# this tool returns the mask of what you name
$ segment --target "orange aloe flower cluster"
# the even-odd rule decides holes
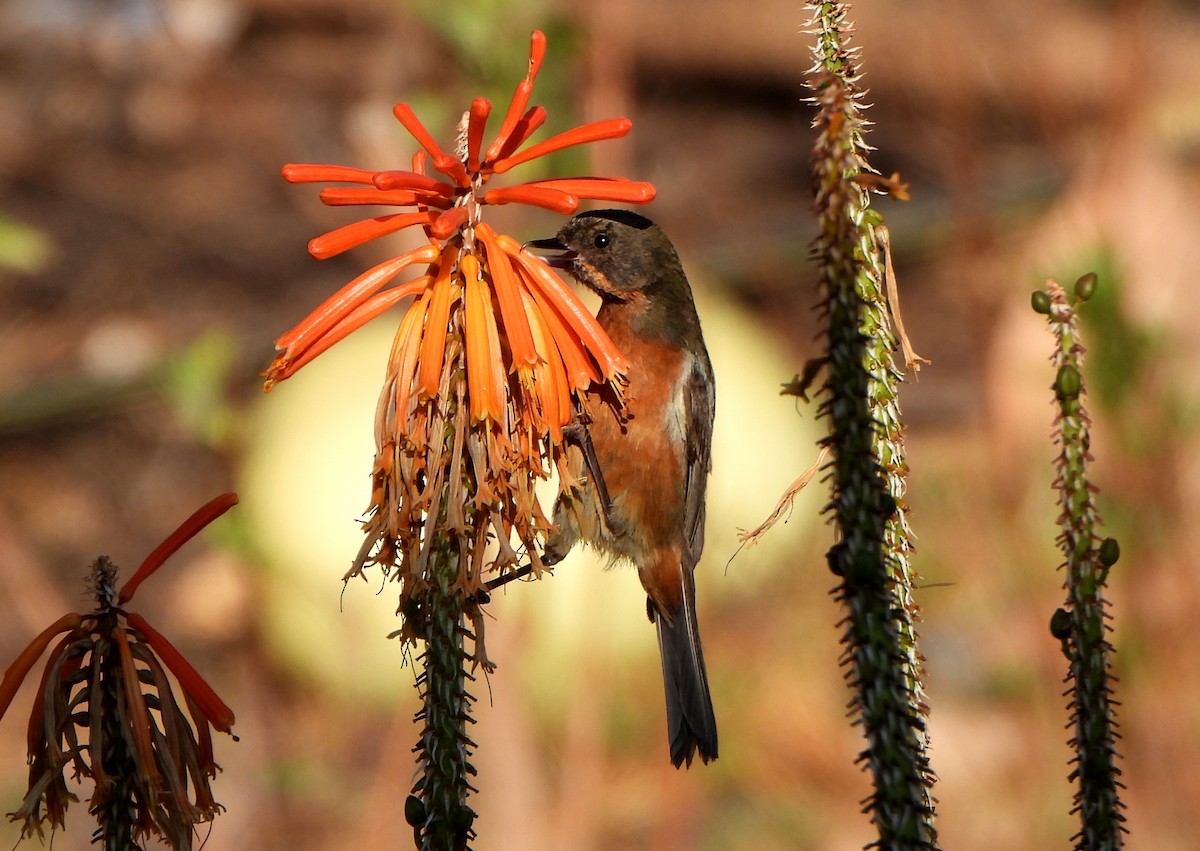
[[[68,613],[49,626],[28,645],[6,671],[0,685],[0,718],[4,715],[29,671],[57,637],[40,681],[28,725],[29,788],[21,808],[9,817],[23,822],[22,836],[42,835],[43,823],[62,830],[69,801],[74,799],[63,774],[70,765],[74,776],[91,779],[95,787],[89,810],[99,820],[98,836],[119,842],[105,847],[132,847],[141,839],[157,834],[172,848],[191,848],[195,824],[215,818],[222,808],[215,801],[208,781],[216,775],[211,730],[230,733],[235,716],[183,655],[141,616],[124,609],[138,587],[182,545],[237,502],[236,494],[223,494],[203,506],[160,544],[122,587],[115,588],[117,569],[106,556],[94,561],[89,579],[98,607],[88,614]],[[182,712],[167,672],[179,683],[191,726]]]
[[[458,590],[471,596],[479,591],[484,571],[509,569],[518,562],[513,536],[540,572],[537,542],[550,526],[533,492],[532,478],[549,476],[549,465],[561,466],[564,427],[585,403],[584,392],[594,383],[611,385],[618,405],[626,361],[575,294],[543,260],[480,220],[485,206],[520,202],[572,215],[584,199],[646,204],[656,193],[651,183],[600,177],[555,178],[489,188],[492,178],[534,159],[571,146],[625,136],[632,123],[623,117],[586,124],[522,148],[547,117],[543,106],[527,107],[545,51],[545,35],[533,32],[527,75],[518,85],[491,145],[483,146],[491,103],[478,97],[463,116],[454,153],[442,149],[405,102],[394,107],[395,116],[420,145],[409,170],[375,171],[336,165],[290,164],[282,169],[286,181],[352,184],[321,189],[320,198],[328,205],[384,205],[411,209],[349,224],[311,240],[308,251],[318,259],[331,257],[375,238],[419,225],[426,242],[359,275],[276,341],[279,353],[266,373],[266,389],[288,377],[345,336],[404,299],[413,297],[396,334],[375,423],[377,445],[366,539],[349,576],[374,563],[387,574],[399,567],[403,603],[424,586],[429,555],[437,530],[474,543],[472,551],[460,553]],[[396,279],[411,269],[417,276],[400,284]]]

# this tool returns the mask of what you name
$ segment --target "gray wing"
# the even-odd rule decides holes
[[[706,489],[708,475],[711,468],[711,450],[713,421],[715,413],[715,384],[711,366],[706,353],[702,350],[693,360],[692,367],[683,389],[684,403],[686,414],[686,450],[685,515],[686,550],[685,567],[690,570],[699,562],[704,544]]]

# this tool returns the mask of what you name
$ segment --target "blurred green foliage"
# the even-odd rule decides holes
[[[0,268],[31,274],[43,271],[54,253],[54,244],[50,237],[37,229],[8,216],[0,215]]]

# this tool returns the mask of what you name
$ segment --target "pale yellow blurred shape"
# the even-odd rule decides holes
[[[369,501],[371,468],[374,454],[373,423],[375,408],[399,312],[393,311],[342,341],[264,397],[256,410],[255,438],[247,455],[241,507],[267,571],[263,584],[263,634],[296,675],[342,694],[348,700],[368,699],[383,702],[414,693],[412,669],[403,670],[400,644],[386,636],[401,625],[395,613],[398,588],[390,582],[382,587],[375,570],[369,582],[354,580],[342,590],[342,579],[363,541],[359,521]]]

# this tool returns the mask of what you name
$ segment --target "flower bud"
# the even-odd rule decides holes
[[[1090,299],[1094,293],[1097,285],[1098,277],[1095,272],[1089,272],[1078,279],[1075,284],[1074,291],[1076,300],[1080,302],[1084,302]]]
[[[1069,640],[1071,627],[1070,615],[1065,609],[1060,607],[1053,614],[1050,621],[1050,631],[1052,636],[1061,641]]]
[[[1059,399],[1074,399],[1078,397],[1082,388],[1082,381],[1079,371],[1074,365],[1065,364],[1059,368],[1054,385],[1055,391]]]
[[[1112,566],[1119,560],[1120,554],[1120,549],[1118,541],[1114,538],[1108,537],[1101,542],[1099,549],[1099,559],[1102,565],[1107,568]]]

